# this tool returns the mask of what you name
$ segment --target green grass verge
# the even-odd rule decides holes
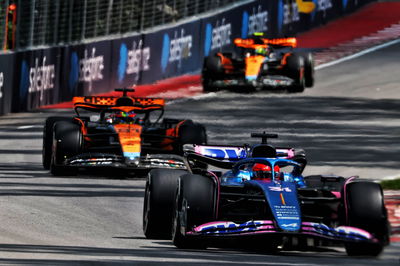
[[[385,180],[380,183],[383,189],[398,190],[400,190],[400,177],[399,179],[389,180]]]

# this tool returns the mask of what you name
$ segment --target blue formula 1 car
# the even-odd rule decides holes
[[[275,148],[267,144],[267,138],[278,136],[267,134],[252,134],[253,137],[263,137],[262,143],[252,146],[209,146],[189,145],[185,147],[185,160],[188,170],[157,169],[151,171],[148,177],[144,202],[143,225],[144,232],[147,238],[167,238],[172,235],[173,243],[179,248],[203,248],[216,242],[239,239],[253,243],[270,251],[276,251],[279,246],[294,249],[303,249],[309,246],[316,246],[344,244],[348,255],[360,255],[377,256],[389,242],[390,228],[384,203],[382,190],[379,184],[360,180],[355,177],[326,176],[320,175],[303,177],[302,173],[307,163],[304,151],[290,148]],[[211,169],[225,169],[222,173]]]

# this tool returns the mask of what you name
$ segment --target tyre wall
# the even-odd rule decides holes
[[[148,84],[167,78],[200,71],[204,56],[220,51],[232,49],[233,38],[245,37],[255,32],[266,32],[268,37],[277,37],[290,36],[319,26],[329,21],[354,11],[362,6],[376,0],[314,0],[307,3],[314,3],[312,10],[299,6],[300,0],[287,0],[267,1],[259,0],[236,6],[182,23],[118,39],[100,41],[70,46],[63,46],[1,54],[0,75],[0,115],[11,112],[28,111],[42,106],[71,100],[73,96],[96,94],[112,91],[115,87],[127,87],[136,84]]]

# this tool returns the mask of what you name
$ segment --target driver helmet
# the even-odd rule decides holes
[[[262,55],[264,56],[267,55],[267,49],[263,47],[259,47],[255,49],[255,54]]]
[[[107,119],[107,122],[113,124],[131,124],[134,122],[136,115],[133,111],[129,112],[120,111],[110,115]]]
[[[253,166],[252,171],[253,169],[253,176],[256,178],[262,179],[267,178],[272,178],[272,174],[271,167],[268,165],[263,164],[259,163],[255,163]],[[276,165],[274,168],[275,176],[278,177],[278,173],[280,172],[280,167]]]

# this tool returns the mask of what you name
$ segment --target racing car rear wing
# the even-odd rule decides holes
[[[82,97],[73,97],[73,103],[75,106],[78,105],[85,105],[98,106],[100,107],[105,106],[110,107],[117,106],[117,100],[122,98],[121,97],[117,97],[109,96],[106,97],[102,96],[86,96]],[[165,104],[165,100],[161,98],[142,98],[130,97],[128,98],[132,100],[133,105],[137,105],[146,106],[155,105],[164,106]]]
[[[263,44],[256,43],[254,39],[248,38],[249,39],[236,38],[234,41],[235,45],[239,47],[247,48],[251,48],[266,47],[267,45],[278,46],[285,46],[295,48],[297,45],[297,40],[294,36],[289,38],[282,38],[270,39],[262,38]]]
[[[200,155],[204,157],[212,158],[220,161],[233,162],[244,159],[250,156],[250,147],[245,145],[243,146],[218,146],[204,145],[190,144],[186,144],[183,148],[184,154],[195,154]],[[294,158],[297,152],[292,148],[276,148],[276,158],[290,159]]]
[[[162,110],[165,105],[165,100],[161,98],[141,98],[131,97],[123,96],[125,97],[120,97],[106,96],[108,97],[100,96],[85,96],[83,97],[74,97],[73,102],[75,110],[78,108],[89,109],[118,109],[150,111],[157,110]]]
[[[219,146],[205,145],[187,144],[183,146],[184,156],[189,160],[194,160],[199,161],[218,167],[227,169],[232,167],[236,162],[247,158],[251,158],[252,149],[249,145],[237,146]],[[276,152],[274,158],[289,159],[298,162],[301,166],[301,172],[303,171],[307,163],[305,153],[303,149],[296,150],[292,148],[284,148],[280,147],[275,149]]]

